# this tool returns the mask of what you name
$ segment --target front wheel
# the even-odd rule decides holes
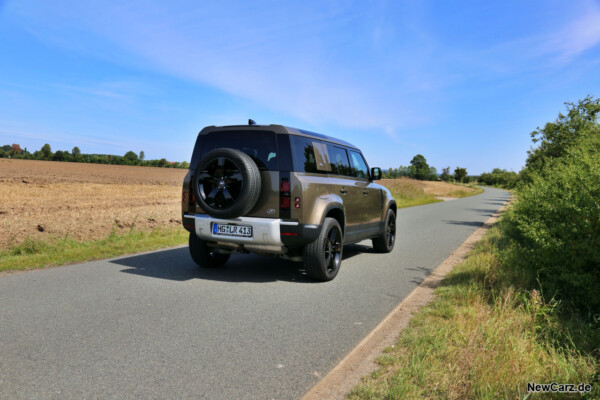
[[[396,216],[393,210],[389,209],[386,216],[386,220],[383,235],[372,239],[373,247],[375,251],[382,253],[388,253],[392,251],[395,243],[396,233]]]
[[[199,239],[194,232],[190,232],[189,237],[189,248],[190,254],[195,263],[204,268],[215,268],[222,267],[228,260],[231,254],[221,254],[208,247],[203,240]]]
[[[333,218],[325,218],[319,237],[314,241],[306,246],[303,253],[304,263],[307,275],[313,279],[320,281],[329,281],[335,278],[339,270],[342,261],[343,239],[342,231],[338,221]]]

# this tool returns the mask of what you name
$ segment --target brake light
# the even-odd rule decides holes
[[[290,173],[286,171],[280,171],[280,191],[279,195],[280,201],[280,218],[287,219],[285,218],[290,218],[291,212],[291,194]]]

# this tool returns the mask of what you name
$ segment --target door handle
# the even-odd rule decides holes
[[[340,192],[343,194],[346,194],[347,193],[347,189],[345,187],[341,187],[343,188],[340,188]]]
[[[366,188],[365,190],[364,188],[363,193],[366,197],[367,196],[369,192]]]

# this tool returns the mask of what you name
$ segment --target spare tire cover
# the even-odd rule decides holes
[[[193,188],[199,206],[209,215],[218,218],[235,218],[246,214],[256,205],[261,191],[261,181],[260,172],[256,164],[250,156],[238,150],[227,148],[211,150],[202,157],[195,172]]]

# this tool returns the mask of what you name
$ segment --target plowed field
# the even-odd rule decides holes
[[[68,235],[79,240],[90,240],[107,237],[113,229],[122,232],[131,229],[150,230],[159,226],[181,226],[180,210],[181,186],[187,170],[177,169],[37,161],[0,159],[0,250],[22,242],[26,237],[37,239]]]

